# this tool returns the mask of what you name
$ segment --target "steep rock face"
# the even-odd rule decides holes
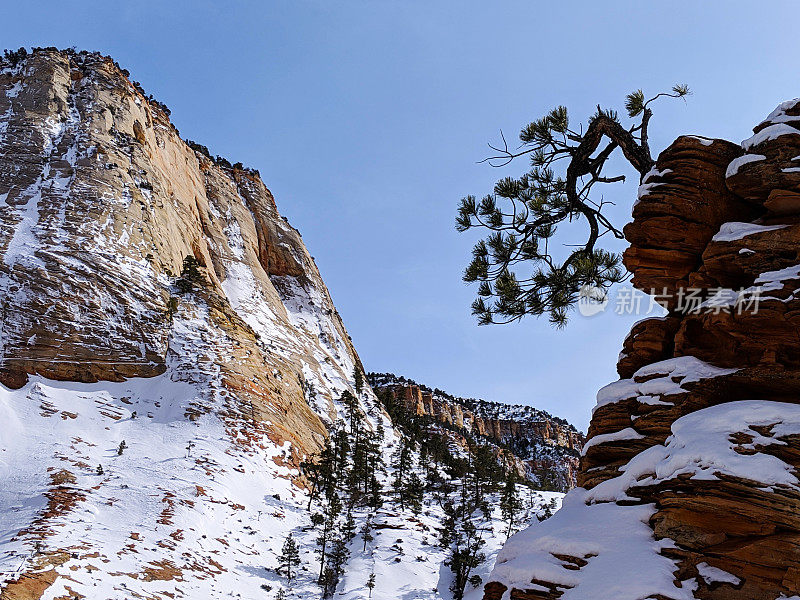
[[[361,364],[321,278],[299,235],[278,213],[274,200],[256,172],[213,160],[184,143],[170,122],[167,108],[146,96],[108,56],[42,48],[15,64],[0,59],[0,412],[1,482],[0,562],[2,598],[75,597],[131,598],[224,597],[234,588],[245,597],[263,596],[260,577],[247,577],[279,554],[278,537],[304,521],[297,464],[320,448],[339,409],[334,400],[353,387],[352,374]],[[197,260],[200,274],[186,291],[176,286],[186,256]],[[230,546],[256,520],[270,533],[235,549]],[[262,516],[273,494],[287,499]],[[376,403],[367,389],[361,400]]]
[[[709,140],[693,136],[685,136],[679,138],[659,156],[656,166],[645,176],[639,189],[639,197],[633,208],[633,221],[624,228],[626,237],[631,244],[624,254],[624,265],[634,274],[633,285],[648,292],[654,291],[669,308],[674,308],[677,301],[677,289],[687,286],[689,274],[696,270],[706,245],[724,222],[744,220],[754,212],[747,204],[733,195],[724,184],[725,167],[742,153],[741,147],[722,140]]]
[[[800,591],[800,343],[800,170],[800,99],[781,104],[739,147],[721,140],[682,137],[661,154],[653,171],[644,178],[626,235],[631,244],[624,257],[636,286],[649,294],[653,288],[670,312],[666,317],[638,322],[625,342],[618,366],[621,380],[600,390],[581,464],[578,489],[570,493],[555,517],[512,538],[501,553],[485,591],[485,599],[571,598],[760,600],[793,597]]]
[[[268,401],[293,395],[298,401],[280,409],[301,410],[300,421],[309,420],[302,386],[311,381],[323,389],[330,385],[318,364],[325,353],[339,378],[346,381],[358,359],[318,272],[298,233],[279,216],[273,197],[255,172],[221,166],[182,142],[162,105],[147,100],[110,59],[89,54],[37,52],[21,65],[0,71],[0,110],[3,134],[0,167],[0,198],[4,203],[0,218],[0,292],[2,296],[2,371],[4,382],[19,387],[30,373],[57,379],[89,382],[163,373],[169,355],[170,299],[183,301],[171,286],[187,255],[197,258],[205,279],[199,291],[211,308],[220,328],[242,346],[235,371],[226,357],[208,357],[228,371],[228,384],[254,399],[256,409],[267,407]],[[292,318],[299,307],[313,301],[326,322],[314,328]],[[319,339],[330,339],[328,348]],[[267,331],[270,339],[258,339]]]
[[[374,389],[387,391],[403,403],[407,411],[419,416],[426,416],[457,429],[463,429],[466,433],[480,436],[508,450],[518,463],[520,474],[539,484],[547,484],[565,492],[577,483],[578,457],[584,442],[584,436],[564,420],[555,418],[545,412],[531,407],[506,405],[471,399],[456,398],[438,389],[434,390],[388,373],[371,373],[369,379]]]

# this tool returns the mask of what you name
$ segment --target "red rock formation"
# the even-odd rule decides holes
[[[687,286],[689,274],[696,270],[705,247],[723,222],[746,220],[754,211],[749,205],[735,196],[725,186],[724,179],[726,166],[743,152],[739,146],[720,140],[709,141],[690,136],[679,138],[661,154],[654,169],[643,180],[639,193],[640,198],[633,209],[634,220],[624,228],[626,237],[631,244],[624,254],[624,264],[633,274],[633,283],[637,288],[649,292],[654,289],[674,309],[678,288]]]
[[[53,379],[92,382],[162,374],[170,348],[169,302],[182,301],[169,290],[187,255],[194,256],[203,268],[204,284],[198,289],[219,329],[236,340],[235,362],[225,351],[211,359],[219,364],[227,387],[258,415],[276,425],[275,439],[296,441],[309,454],[317,450],[326,430],[304,399],[304,364],[311,364],[315,380],[323,377],[313,357],[322,341],[341,339],[347,367],[334,366],[345,380],[360,362],[317,269],[300,236],[278,212],[274,198],[256,172],[213,160],[181,139],[164,106],[146,97],[110,57],[44,48],[29,55],[23,69],[0,68],[0,112],[4,134],[0,139],[0,295],[0,383],[19,389],[33,373]],[[268,306],[275,329],[300,342],[279,353],[266,347],[253,316],[223,284],[237,280],[243,272],[252,293]],[[292,324],[289,310],[310,294],[316,295],[316,306],[326,322],[319,339]]]
[[[669,316],[637,323],[626,340],[617,368],[623,379],[599,392],[578,479],[586,500],[556,514],[552,527],[558,528],[586,512],[616,499],[620,508],[653,506],[649,521],[653,540],[665,540],[656,558],[672,569],[673,591],[648,590],[652,597],[721,600],[769,600],[795,596],[800,590],[800,427],[794,419],[800,398],[800,100],[781,104],[741,147],[721,140],[681,137],[660,155],[654,170],[645,177],[625,235],[632,244],[623,257],[638,289],[666,291]],[[512,586],[511,600],[556,599],[568,588],[593,598],[593,590],[581,588],[581,575],[602,558],[603,548],[585,556],[562,555],[555,549],[541,550],[534,527],[526,534],[532,568],[546,553],[557,564],[548,580],[511,580],[506,563],[520,565],[526,557],[500,555],[495,573],[485,588],[485,600],[497,600]],[[607,572],[609,580],[651,581],[641,565],[619,563]],[[706,304],[686,313],[684,296],[696,287]],[[677,467],[675,455],[693,457]],[[777,464],[779,477],[764,466]],[[587,530],[586,543],[597,540]]]
[[[444,397],[414,383],[387,382],[373,378],[372,383],[373,387],[390,391],[404,406],[407,411],[418,416],[429,416],[438,421],[484,437],[501,445],[515,447],[518,440],[527,440],[524,449],[518,450],[521,469],[534,476],[545,474],[560,473],[562,481],[556,484],[566,490],[575,484],[578,465],[577,454],[583,446],[584,436],[573,428],[554,420],[545,413],[528,407],[504,407],[507,413],[502,415],[498,404],[489,409],[489,403],[477,404],[478,408],[487,404],[480,413],[473,412],[457,401]]]

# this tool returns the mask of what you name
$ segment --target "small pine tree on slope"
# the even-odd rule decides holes
[[[517,493],[517,474],[511,469],[506,476],[506,481],[501,492],[500,503],[502,518],[507,522],[506,539],[514,532],[514,530],[519,511],[523,509],[523,504]]]
[[[486,557],[480,549],[486,544],[476,523],[476,516],[477,506],[473,499],[462,492],[456,502],[448,501],[444,506],[445,517],[442,523],[442,527],[439,531],[440,535],[439,544],[448,554],[445,563],[453,573],[453,581],[450,587],[454,600],[463,600],[463,595],[473,569],[479,566]]]
[[[296,575],[296,568],[301,564],[299,546],[290,532],[283,545],[281,554],[279,557],[279,571],[283,572],[289,582],[293,580]]]

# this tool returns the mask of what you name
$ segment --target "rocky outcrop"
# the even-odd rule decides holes
[[[572,426],[562,419],[558,419],[541,410],[526,406],[500,404],[481,400],[458,398],[446,393],[388,373],[369,373],[369,380],[375,390],[389,393],[405,407],[406,411],[418,416],[426,416],[446,425],[483,438],[509,451],[519,463],[521,473],[537,484],[555,488],[565,491],[575,486],[578,469],[578,457],[584,442],[584,436]]]
[[[497,600],[511,588],[510,599],[559,598],[568,591],[575,598],[653,598],[729,600],[771,600],[797,595],[800,585],[800,337],[800,99],[781,104],[742,144],[682,136],[660,155],[654,169],[643,180],[626,235],[631,244],[623,257],[637,288],[659,296],[669,315],[637,323],[626,340],[617,368],[622,379],[600,390],[581,464],[579,486],[552,519],[514,537],[500,555],[484,598]],[[619,533],[592,527],[593,519],[626,524]],[[575,534],[576,523],[584,523],[581,534]]]

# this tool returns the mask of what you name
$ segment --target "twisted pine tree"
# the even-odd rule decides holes
[[[464,281],[479,283],[478,296],[471,306],[480,324],[513,322],[527,315],[548,315],[551,323],[559,328],[567,324],[568,310],[578,299],[580,289],[591,286],[605,293],[611,285],[624,279],[619,256],[597,246],[598,240],[607,233],[621,239],[623,235],[602,212],[606,202],[591,197],[594,185],[625,181],[625,175],[606,176],[603,170],[609,158],[618,149],[639,174],[640,182],[654,164],[648,141],[648,128],[652,114],[651,103],[662,97],[684,98],[691,93],[686,85],[675,85],[670,92],[662,92],[648,99],[640,89],[627,96],[625,107],[634,124],[625,128],[614,111],[598,109],[585,128],[574,129],[570,125],[566,108],[561,106],[523,128],[520,134],[521,146],[516,150],[510,150],[504,136],[502,146],[489,146],[497,153],[483,161],[499,168],[524,155],[530,156],[531,169],[517,179],[506,177],[496,183],[493,192],[479,201],[471,195],[461,200],[455,227],[462,232],[474,228],[486,228],[491,232],[474,246],[472,260],[464,274]],[[560,223],[585,220],[589,230],[584,242],[567,252],[563,259],[554,255],[552,239]]]

